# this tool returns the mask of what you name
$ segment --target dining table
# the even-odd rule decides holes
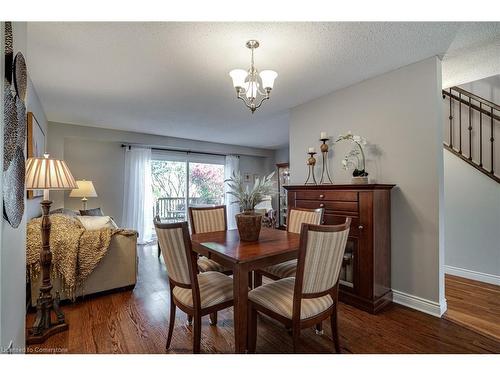
[[[293,259],[298,258],[300,235],[272,228],[262,228],[258,240],[254,242],[248,242],[240,241],[238,230],[234,229],[225,231],[199,233],[191,235],[193,251],[208,257],[233,271],[234,322],[235,346],[235,353],[245,353],[247,348],[248,293],[249,289],[249,276],[254,270]]]

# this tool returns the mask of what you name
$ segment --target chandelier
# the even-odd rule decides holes
[[[274,85],[274,81],[278,74],[272,70],[264,70],[259,73],[254,64],[254,50],[259,47],[259,42],[256,40],[248,40],[245,46],[251,50],[251,65],[248,70],[240,69],[234,69],[229,74],[232,79],[235,90],[236,88],[237,98],[242,100],[249,109],[254,113],[256,109],[260,107],[264,101],[270,98],[270,93]]]

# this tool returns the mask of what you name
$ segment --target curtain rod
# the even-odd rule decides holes
[[[206,152],[202,152],[187,150],[171,149],[167,148],[151,147],[151,150],[156,151],[163,151],[178,152],[190,154],[213,155],[211,156],[227,156],[227,154],[214,153]],[[129,149],[133,146],[141,147],[140,145],[122,144],[121,147],[128,147]],[[239,158],[240,156],[238,155],[234,155]],[[143,146],[142,147],[146,147],[147,146]]]

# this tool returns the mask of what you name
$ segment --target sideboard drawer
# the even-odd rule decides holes
[[[312,191],[298,191],[295,193],[296,199],[301,200],[315,200],[338,201],[347,201],[358,202],[358,193],[354,191],[316,191],[310,190]]]
[[[357,215],[358,211],[358,202],[336,201],[324,201],[302,200],[296,200],[296,208],[310,208],[312,209],[323,208],[327,211],[339,211],[350,212]]]

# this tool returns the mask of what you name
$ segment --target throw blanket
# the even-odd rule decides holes
[[[63,290],[69,298],[74,299],[76,290],[80,287],[107,253],[113,235],[118,234],[130,236],[136,236],[137,232],[130,230],[105,228],[97,230],[86,230],[76,218],[55,214],[50,216],[52,225],[51,226],[50,244],[52,253],[52,276],[62,278]],[[41,271],[39,261],[41,245],[41,217],[29,221],[27,228],[27,248],[26,261],[32,280],[37,279]]]

